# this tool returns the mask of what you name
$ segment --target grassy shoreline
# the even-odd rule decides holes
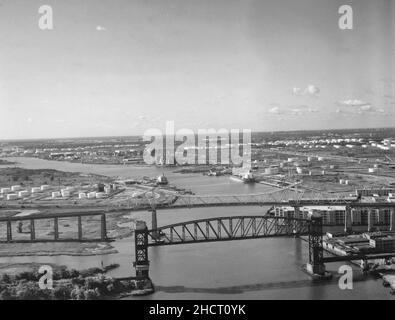
[[[109,271],[120,266],[115,264],[100,268],[91,268],[83,270],[68,269],[67,267],[54,264],[46,264],[46,267],[50,269],[52,273],[52,285],[47,281],[43,283],[50,286],[47,288],[40,288],[40,280],[43,285],[42,278],[44,273],[40,271],[41,264],[33,263],[16,264],[0,264],[0,300],[86,300],[117,299],[132,295],[137,291],[151,293],[154,291],[154,287],[150,279],[118,279],[105,275]]]
[[[104,242],[95,243],[89,242],[83,243],[69,242],[71,243],[58,242],[60,243],[52,242],[44,242],[40,243],[4,243],[0,244],[0,257],[35,256],[56,256],[60,255],[79,256],[88,256],[112,254],[119,253],[116,249],[108,243]]]

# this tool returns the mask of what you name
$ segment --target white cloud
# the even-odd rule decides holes
[[[358,107],[366,106],[370,106],[371,105],[367,102],[357,99],[351,99],[347,100],[339,101],[338,104],[343,106]]]
[[[290,107],[289,110],[291,113],[296,114],[303,114],[317,112],[317,109],[309,107],[310,106],[304,105],[299,105],[301,106]]]
[[[335,112],[340,114],[351,115],[359,115],[363,114],[378,115],[388,115],[392,114],[390,112],[386,112],[383,108],[377,108],[368,103],[361,100],[356,99],[354,100],[347,100],[339,102],[338,105],[344,108],[338,108]]]
[[[270,108],[268,112],[272,114],[280,114],[281,112],[280,108],[278,106],[274,106],[276,107],[272,107],[271,110]]]
[[[309,85],[305,88],[304,93],[305,95],[309,95],[313,96],[318,94],[320,91],[320,89],[316,86],[311,84]]]
[[[293,90],[293,94],[296,95],[300,95],[304,92],[303,91],[302,89],[298,87],[294,87]]]
[[[290,106],[284,106],[274,105],[267,111],[271,114],[280,115],[301,115],[309,113],[317,112],[317,109],[313,108],[310,107],[306,105]]]
[[[310,84],[305,88],[303,89],[299,87],[294,87],[292,90],[292,91],[294,95],[307,96],[317,96],[320,91],[320,89],[316,86],[312,84]]]

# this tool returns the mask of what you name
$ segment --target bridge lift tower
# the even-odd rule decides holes
[[[309,225],[309,234],[308,238],[309,244],[309,262],[306,266],[307,271],[312,274],[323,275],[325,274],[325,266],[323,262],[323,234],[322,221],[322,217],[317,217],[311,216],[311,222]]]
[[[133,265],[136,271],[136,277],[141,278],[149,278],[149,271],[148,248],[148,229],[145,222],[141,221],[136,222],[135,235],[135,261]]]
[[[151,219],[152,226],[151,228],[152,230],[156,230],[157,228],[157,213],[156,209],[155,192],[156,188],[154,188],[150,191],[153,197],[148,197],[146,192],[144,195],[151,208],[151,210],[150,210],[152,214]],[[158,239],[159,237],[159,236],[155,231],[152,235],[154,239]]]

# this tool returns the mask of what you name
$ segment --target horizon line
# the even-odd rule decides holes
[[[21,138],[1,139],[0,137],[0,142],[4,143],[5,142],[32,141],[55,140],[67,140],[88,139],[92,139],[115,138],[142,138],[144,135],[120,135],[114,136],[108,135],[106,136],[92,136],[70,137],[65,137],[43,138]],[[266,133],[270,134],[279,133],[305,132],[326,131],[351,131],[364,130],[362,131],[371,130],[382,130],[395,129],[395,127],[372,127],[370,128],[348,128],[326,129],[313,129],[291,130],[284,130],[272,131],[274,130],[266,131],[251,131],[252,134]]]

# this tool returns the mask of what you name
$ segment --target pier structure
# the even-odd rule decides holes
[[[352,232],[353,216],[353,210],[350,206],[346,206],[344,221],[345,222],[344,231],[345,233],[349,233]]]
[[[86,212],[84,213],[74,213],[52,214],[35,214],[27,216],[20,216],[0,217],[0,226],[5,225],[6,232],[5,237],[0,233],[0,242],[64,242],[77,241],[81,242],[92,241],[109,241],[107,233],[107,221],[106,214],[102,212]],[[83,235],[83,217],[100,217],[100,222],[98,228],[99,237],[90,238]],[[66,219],[70,221],[77,219],[76,228],[77,237],[61,237],[59,226],[59,219]],[[48,220],[52,221],[53,229],[52,228],[53,238],[40,238],[37,234],[37,229],[41,220]],[[13,234],[13,228],[16,224],[16,229],[19,230],[18,225],[26,222],[30,228],[28,238],[22,238]]]

